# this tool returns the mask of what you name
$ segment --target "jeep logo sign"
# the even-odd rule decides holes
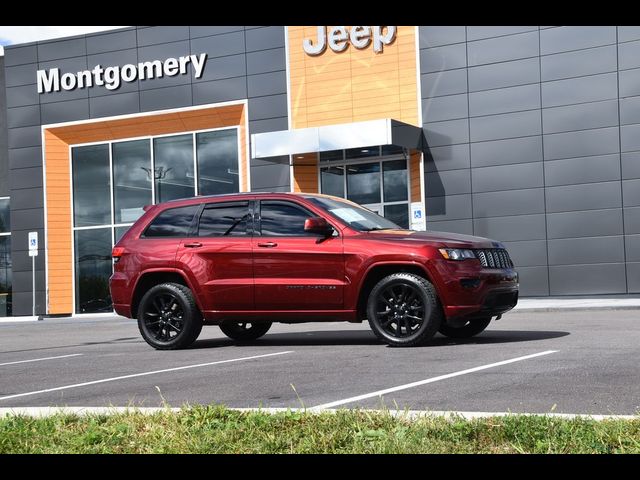
[[[349,41],[356,49],[364,49],[373,41],[373,48],[376,53],[382,53],[384,45],[389,45],[395,38],[397,31],[397,26],[353,26],[349,32],[345,26],[340,26],[332,27],[327,34],[327,27],[323,26],[317,26],[317,38],[313,40],[309,39],[303,40],[303,47],[305,52],[309,55],[314,56],[319,55],[325,51],[327,46],[335,52],[343,52],[348,46]]]

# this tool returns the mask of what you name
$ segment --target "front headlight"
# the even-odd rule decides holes
[[[450,260],[456,260],[477,259],[473,251],[468,249],[455,249],[444,248],[438,250],[444,258]]]

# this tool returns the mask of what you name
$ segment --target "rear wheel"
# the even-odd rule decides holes
[[[409,273],[397,273],[385,277],[376,284],[370,293],[367,305],[367,315],[371,328],[378,338],[392,346],[413,346],[423,344],[433,337],[438,330],[442,321],[442,314],[435,289],[432,284],[425,279],[417,275]]]
[[[439,330],[440,333],[448,337],[461,339],[466,338],[470,338],[484,331],[492,320],[492,317],[477,318],[469,320],[466,324],[460,327],[453,327],[443,323]]]
[[[262,337],[271,328],[272,324],[271,322],[225,322],[220,325],[220,327],[223,333],[231,339],[239,341],[250,341]]]
[[[138,326],[142,336],[147,343],[157,349],[164,350],[181,349],[190,346],[198,337],[202,328],[202,316],[196,304],[191,290],[183,285],[175,283],[164,283],[152,287],[142,298],[138,310]]]

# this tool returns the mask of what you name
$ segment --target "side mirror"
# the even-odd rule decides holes
[[[333,227],[329,224],[325,218],[321,217],[310,217],[305,220],[304,231],[314,233],[321,234],[325,236],[330,236],[333,232]]]

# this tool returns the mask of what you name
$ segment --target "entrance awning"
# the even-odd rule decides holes
[[[296,154],[366,147],[374,145],[394,145],[411,149],[422,149],[423,141],[423,132],[419,127],[392,119],[380,119],[369,121],[357,122],[299,129],[252,134],[252,152],[253,158],[263,158]]]

